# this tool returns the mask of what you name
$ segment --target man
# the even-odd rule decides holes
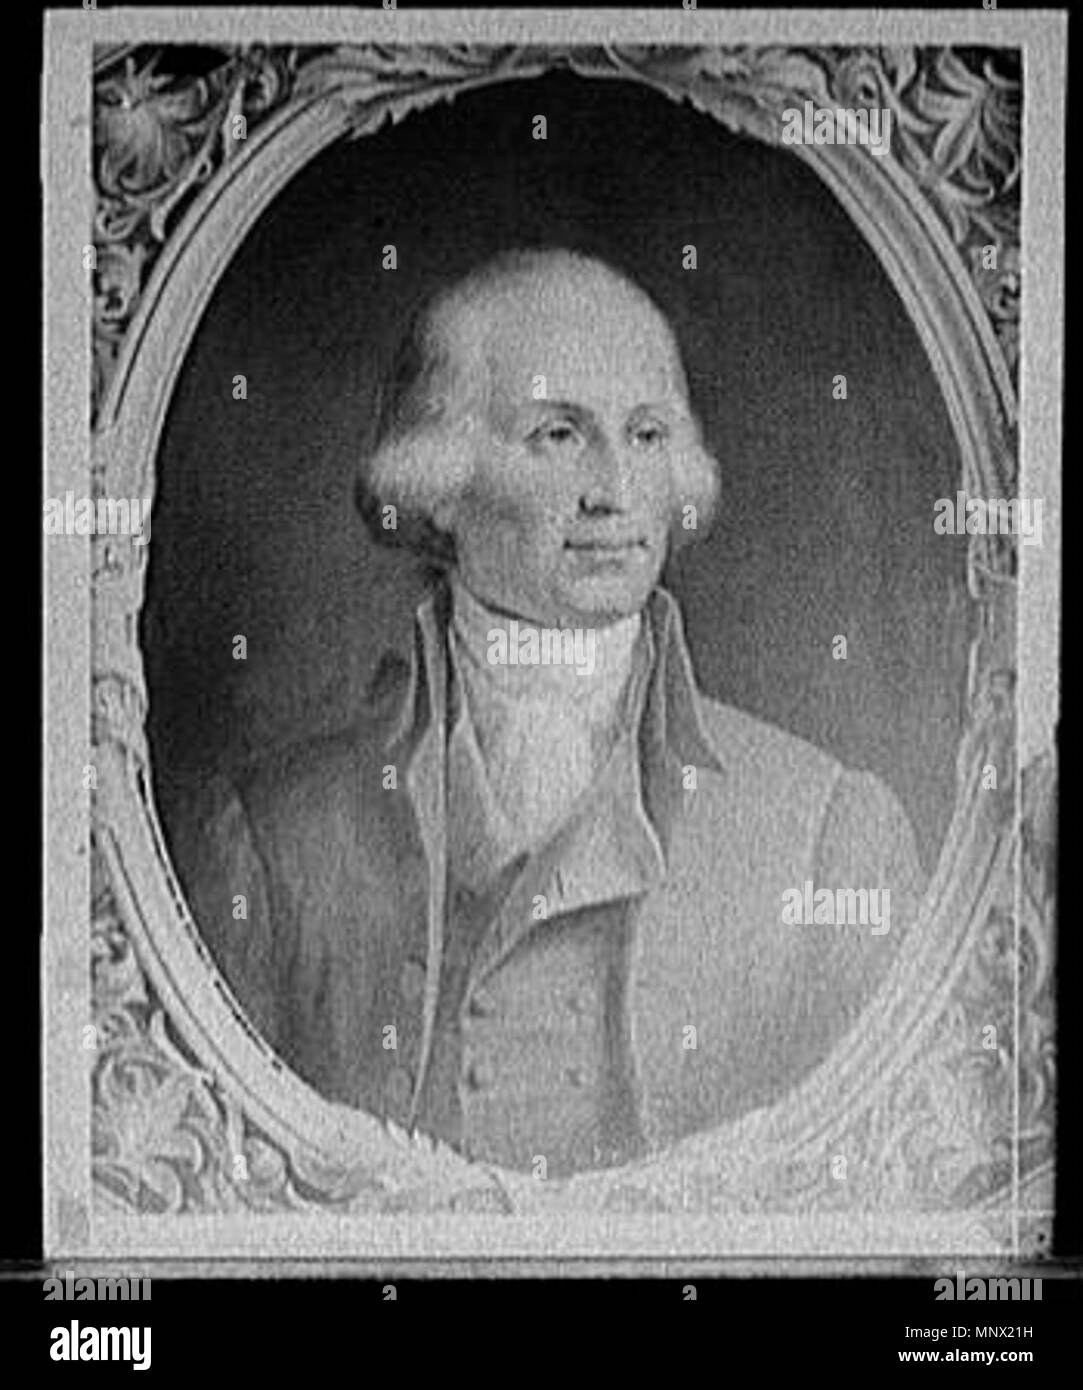
[[[448,576],[420,610],[410,662],[384,664],[370,705],[347,732],[267,760],[229,789],[213,789],[185,877],[197,918],[242,1005],[279,1054],[323,1095],[438,1136],[478,1160],[558,1175],[627,1161],[780,1098],[829,1055],[882,982],[922,888],[910,828],[894,797],[871,776],[846,771],[825,753],[697,692],[675,602],[657,585],[670,546],[703,533],[718,496],[717,469],[702,447],[674,337],[646,294],[606,266],[566,250],[506,254],[438,297],[409,332],[382,402],[375,450],[361,472],[360,505],[377,539],[422,548]],[[783,906],[807,886],[880,892],[890,926],[793,920]],[[545,665],[532,634],[556,633]],[[247,900],[247,921],[232,918],[236,894]]]

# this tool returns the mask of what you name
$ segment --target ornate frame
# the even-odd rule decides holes
[[[599,1217],[646,1214],[763,1219],[890,1216],[963,1218],[949,1247],[1039,1252],[1047,1240],[1052,1188],[1052,750],[1025,769],[1015,768],[1015,630],[1017,567],[1014,537],[970,537],[968,578],[981,623],[970,653],[967,730],[959,752],[956,813],[910,949],[845,1044],[784,1102],[627,1169],[549,1184],[470,1163],[447,1149],[321,1099],[282,1065],[248,1024],[202,942],[169,864],[151,796],[144,724],[147,696],[136,634],[147,551],[115,536],[92,542],[92,717],[98,788],[92,803],[91,1015],[97,1044],[88,1058],[95,1211],[153,1215],[490,1213],[513,1217],[572,1211]],[[373,43],[350,46],[212,46],[205,75],[169,82],[134,44],[96,50],[93,486],[103,494],[154,497],[154,458],[173,382],[213,288],[245,234],[292,175],[334,140],[359,137],[456,93],[566,67],[589,79],[639,80],[759,140],[780,143],[782,109],[799,105],[891,107],[896,137],[885,159],[854,147],[794,147],[833,191],[878,255],[916,325],[944,395],[963,459],[962,488],[976,496],[1010,496],[1016,476],[1020,202],[1020,92],[988,56],[978,72],[949,48]],[[49,1216],[60,1247],[80,1246],[90,1226],[85,1202],[59,1189]],[[979,791],[984,764],[1001,769],[1001,794]],[[832,1180],[830,1155],[849,1155],[851,1181]],[[69,954],[54,971],[60,985],[86,965]],[[980,1030],[995,1024],[1000,1048],[983,1051]],[[997,246],[997,269],[982,269],[981,247]],[[230,122],[245,116],[249,138],[231,140]],[[892,1250],[891,1237],[869,1237],[863,1248]]]

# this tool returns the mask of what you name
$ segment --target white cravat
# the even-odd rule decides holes
[[[449,745],[450,832],[461,865],[486,877],[521,852],[538,847],[561,822],[598,773],[618,736],[621,700],[631,673],[642,620],[638,614],[594,631],[594,666],[587,675],[570,665],[491,664],[492,633],[509,630],[511,620],[486,608],[453,578],[453,612],[449,642],[465,705]],[[520,630],[536,625],[520,619]]]

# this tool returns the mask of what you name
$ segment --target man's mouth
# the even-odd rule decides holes
[[[569,539],[564,542],[564,548],[579,553],[616,556],[646,548],[646,540],[640,537],[629,538],[601,538]]]

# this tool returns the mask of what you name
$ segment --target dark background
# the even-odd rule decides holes
[[[708,442],[722,467],[723,499],[712,537],[685,552],[666,577],[682,603],[697,673],[706,692],[771,721],[886,779],[911,814],[926,869],[932,869],[951,814],[973,607],[965,590],[965,539],[934,536],[933,503],[959,487],[960,459],[942,399],[911,322],[875,257],[832,196],[794,154],[730,134],[709,118],[639,85],[555,75],[488,88],[325,152],[290,183],[246,240],[215,293],[178,381],[161,446],[142,637],[151,697],[149,731],[163,817],[189,778],[226,770],[271,746],[350,723],[381,652],[404,643],[425,582],[413,560],[373,548],[352,505],[355,468],[370,437],[374,383],[410,313],[437,288],[507,246],[561,244],[597,254],[628,273],[655,297],[676,327]],[[398,270],[381,269],[384,244],[397,246]],[[531,139],[534,115],[548,117],[548,140]],[[232,660],[233,635],[247,636],[247,661]],[[834,635],[847,636],[848,660],[831,659]],[[832,399],[832,377],[847,376],[848,400]],[[682,270],[682,247],[696,245],[698,269]],[[248,400],[232,399],[236,374],[247,377]]]

